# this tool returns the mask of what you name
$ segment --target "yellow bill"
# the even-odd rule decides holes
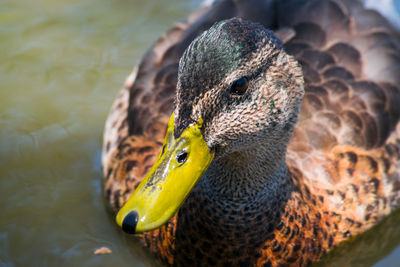
[[[167,132],[162,150],[156,162],[144,179],[130,198],[117,214],[116,220],[118,225],[125,231],[132,234],[143,232],[155,229],[163,225],[176,213],[211,162],[214,157],[204,140],[200,130],[203,122],[201,118],[196,124],[188,126],[178,138],[174,139],[174,113],[169,120]]]

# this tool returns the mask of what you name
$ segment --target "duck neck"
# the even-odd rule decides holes
[[[245,266],[256,265],[257,253],[264,247],[270,249],[277,249],[279,244],[274,244],[275,234],[280,236],[280,231],[286,231],[281,235],[287,235],[289,219],[284,219],[290,216],[297,202],[293,200],[297,191],[285,162],[285,148],[271,150],[273,154],[263,146],[259,146],[218,158],[212,163],[180,210],[178,216],[176,232],[185,234],[176,236],[176,249],[184,249],[190,245],[191,249],[202,258],[204,254],[216,259],[234,259],[231,265],[239,265],[242,255],[253,259]],[[295,217],[301,220],[302,214]]]
[[[291,182],[287,166],[285,160],[286,150],[286,146],[275,147],[274,149],[268,149],[268,145],[257,145],[240,151],[234,152],[216,159],[210,166],[201,181],[203,186],[205,186],[207,191],[212,193],[213,197],[219,198],[224,201],[236,201],[234,200],[246,201],[250,199],[254,200],[258,196],[267,196],[272,197],[282,189],[282,186],[290,186]]]

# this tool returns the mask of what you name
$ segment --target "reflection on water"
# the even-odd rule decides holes
[[[369,231],[349,241],[342,244],[333,251],[324,257],[319,264],[315,264],[316,266],[325,267],[347,266],[358,267],[369,266],[377,262],[376,267],[380,267],[399,266],[400,252],[400,231],[399,227],[400,223],[400,209],[387,218],[381,223]],[[397,246],[399,248],[392,253],[389,255]],[[379,262],[378,261],[383,258],[385,258]]]
[[[134,240],[123,235],[107,212],[101,191],[100,151],[104,121],[113,99],[125,78],[149,45],[178,19],[196,7],[196,1],[175,0],[171,2],[159,3],[154,0],[84,0],[54,1],[46,0],[26,1],[4,0],[0,2],[0,203],[2,213],[0,219],[0,265],[31,265],[35,266],[74,265],[155,265],[153,258]],[[349,262],[369,265],[390,253],[400,242],[398,227],[400,215],[395,215],[367,235],[363,236],[338,253],[338,257],[329,258],[329,264]],[[93,250],[102,246],[108,246],[114,252],[110,255],[94,256]],[[383,263],[393,262],[400,258],[400,249],[396,249]],[[371,257],[359,259],[359,255],[366,254]]]
[[[79,263],[84,266],[97,264],[112,265],[153,264],[152,258],[133,240],[134,252],[130,251],[104,206],[101,190],[100,150],[104,121],[113,99],[128,74],[149,45],[177,19],[193,8],[193,2],[176,1],[162,5],[149,1],[108,0],[28,1],[2,0],[0,4],[0,149],[0,204],[2,213],[0,217],[0,265],[14,265],[53,266],[57,264],[72,265]],[[94,256],[92,250],[101,246],[109,246],[113,251],[112,255]]]

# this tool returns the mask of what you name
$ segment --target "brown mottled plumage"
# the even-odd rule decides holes
[[[276,266],[280,264],[309,265],[342,241],[368,229],[399,206],[400,196],[400,104],[400,35],[375,11],[365,10],[358,0],[227,1],[223,0],[197,11],[172,29],[151,48],[129,78],[113,106],[106,124],[103,155],[106,196],[115,212],[121,207],[155,161],[161,147],[168,119],[174,108],[175,94],[176,133],[201,115],[205,120],[203,134],[208,146],[216,151],[216,157],[175,217],[159,229],[140,235],[143,242],[165,263],[179,265],[255,265]],[[225,92],[230,83],[244,75],[249,76],[249,88],[246,94],[234,99]],[[263,32],[260,26],[236,19],[216,24],[188,47],[194,38],[218,21],[232,17],[239,17],[259,23],[272,30],[284,41],[284,51],[274,36]],[[222,47],[240,48],[236,51],[216,50],[223,41],[228,42]],[[304,97],[295,127],[299,103],[304,93]],[[290,54],[300,63],[304,77],[304,92],[302,72],[295,61]],[[239,57],[228,57],[237,52]]]

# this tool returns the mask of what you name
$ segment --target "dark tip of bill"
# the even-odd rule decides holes
[[[138,220],[138,213],[135,211],[131,211],[124,219],[122,225],[122,230],[129,234],[135,234],[137,224]]]

